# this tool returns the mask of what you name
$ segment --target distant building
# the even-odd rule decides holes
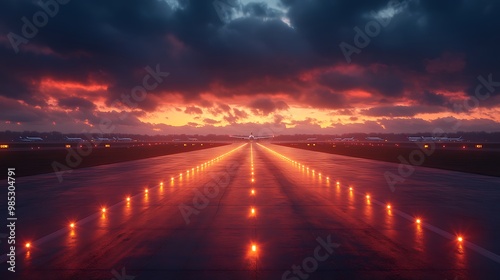
[[[423,141],[423,138],[420,136],[410,136],[408,137],[407,137],[410,142],[414,142]]]
[[[39,137],[27,136],[29,137],[20,137],[20,141],[25,142],[39,142],[44,141],[43,138]]]
[[[105,141],[111,141],[111,139],[109,138],[97,137],[92,140],[94,141],[102,141],[100,142]]]
[[[65,137],[65,140],[71,142],[82,142],[83,140],[82,138],[76,137]]]
[[[113,137],[113,140],[117,142],[131,142],[134,140],[131,138],[127,138]]]
[[[368,141],[385,141],[385,140],[379,137],[366,137],[365,139]]]
[[[464,139],[460,136],[461,137],[441,137],[423,136],[409,136],[408,139],[411,142],[420,142],[424,141],[433,142],[462,142],[463,140]]]

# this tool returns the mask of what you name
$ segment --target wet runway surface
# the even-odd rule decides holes
[[[52,174],[16,178],[16,273],[7,271],[6,254],[2,255],[0,279],[498,279],[500,272],[500,222],[500,178],[416,167],[414,172],[391,189],[384,176],[388,172],[398,173],[398,164],[307,151],[262,143],[240,143],[212,149],[76,170],[65,175],[62,183]],[[0,210],[5,221],[6,205],[2,202]],[[6,239],[2,239],[2,253],[7,251]],[[26,242],[32,243],[30,248],[23,247]]]

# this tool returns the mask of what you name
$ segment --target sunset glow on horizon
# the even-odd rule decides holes
[[[263,130],[266,134],[336,134],[360,132],[365,133],[406,133],[429,132],[438,127],[449,133],[460,131],[498,131],[500,127],[500,97],[496,88],[500,77],[497,67],[496,45],[477,37],[473,31],[459,29],[463,42],[455,42],[455,29],[467,22],[474,22],[478,27],[491,22],[493,13],[484,13],[479,4],[453,4],[453,10],[430,3],[401,3],[394,7],[384,1],[360,3],[356,5],[314,1],[300,4],[273,0],[262,4],[249,0],[242,1],[229,18],[222,20],[210,3],[182,2],[174,1],[149,1],[133,4],[129,14],[113,16],[113,5],[93,1],[94,9],[75,3],[63,6],[66,16],[55,17],[37,33],[37,37],[27,43],[15,42],[12,34],[22,34],[19,20],[1,19],[0,25],[12,35],[1,42],[4,86],[0,93],[0,123],[3,130],[59,131],[65,133],[77,133],[97,127],[104,120],[112,124],[114,133],[159,134],[229,134]],[[381,17],[391,21],[375,34],[366,31],[366,24],[378,21]],[[95,19],[95,27],[71,24],[71,20],[82,16]],[[370,34],[366,46],[358,46],[356,34],[356,27]],[[21,6],[12,3],[10,9],[15,19],[25,16]],[[447,25],[440,24],[441,9],[447,10]],[[348,55],[342,47],[348,45],[358,49]],[[127,24],[129,17],[134,17],[134,28]],[[114,26],[116,32],[111,32],[101,26]],[[187,19],[193,23],[188,26],[180,23]],[[405,20],[418,15],[419,19]]]

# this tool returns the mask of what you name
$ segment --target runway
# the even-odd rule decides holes
[[[60,184],[54,174],[19,177],[16,182],[16,273],[7,271],[6,254],[2,255],[1,279],[455,279],[497,279],[500,274],[500,224],[497,217],[500,212],[500,178],[418,167],[413,174],[391,189],[384,176],[385,171],[397,171],[397,164],[309,151],[256,142],[241,143],[204,150],[74,170]],[[3,218],[8,208],[3,202],[0,208]],[[7,251],[6,239],[2,238],[2,253]],[[1,180],[2,186],[7,186],[7,180]]]

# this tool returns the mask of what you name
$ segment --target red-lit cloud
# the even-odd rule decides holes
[[[210,1],[134,1],[118,9],[113,1],[72,1],[27,43],[19,46],[19,54],[14,52],[8,39],[0,39],[0,74],[0,129],[77,132],[96,126],[104,118],[111,119],[116,126],[116,132],[141,133],[244,133],[238,130],[255,131],[262,127],[276,133],[319,133],[431,131],[437,126],[454,129],[443,121],[452,119],[463,124],[459,129],[492,131],[500,129],[500,73],[500,56],[496,55],[500,35],[492,30],[500,25],[500,5],[471,2],[410,1],[394,14],[386,27],[347,62],[338,46],[342,42],[354,43],[354,26],[364,26],[373,14],[386,8],[388,1],[282,1],[278,8],[261,3],[251,2],[240,7],[230,22],[221,22]],[[33,1],[6,1],[0,11],[0,31],[22,34],[20,18],[39,8]],[[147,91],[147,97],[131,106],[122,100],[145,82],[147,65],[154,69],[158,66],[170,75]],[[478,100],[476,91],[480,84],[489,97]]]

